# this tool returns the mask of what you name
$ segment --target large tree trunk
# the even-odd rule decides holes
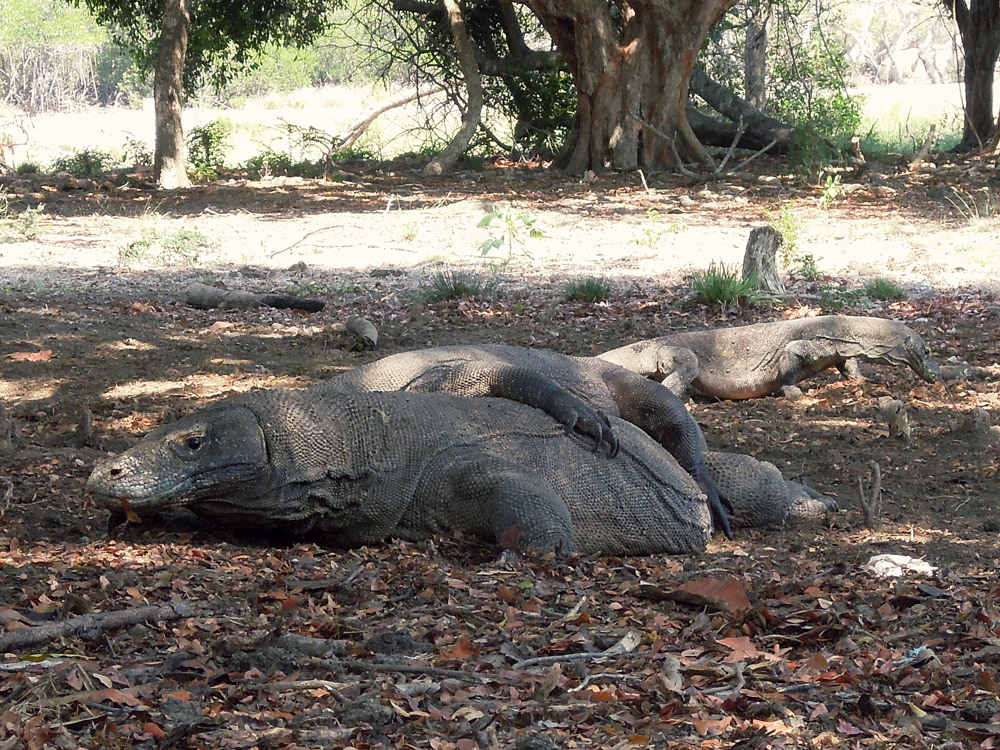
[[[186,171],[186,151],[182,125],[183,77],[190,25],[190,0],[166,0],[154,72],[155,142],[154,157],[154,177],[161,188],[171,189],[191,186]]]
[[[572,173],[643,167],[649,170],[673,168],[676,157],[709,161],[707,153],[692,131],[686,116],[689,79],[700,47],[711,28],[737,0],[627,0],[613,5],[618,14],[613,18],[607,0],[532,0],[534,9],[570,67],[577,88],[578,105],[574,126],[558,165]]]
[[[474,47],[468,35],[457,0],[443,0],[447,13],[459,61],[465,81],[468,94],[468,105],[462,119],[462,124],[458,132],[448,146],[429,162],[424,171],[425,175],[439,175],[452,168],[468,147],[479,126],[484,99],[482,84]]]
[[[964,76],[966,116],[962,140],[956,148],[960,150],[969,150],[981,147],[990,139],[994,128],[993,91],[994,70],[1000,53],[1000,0],[943,0],[944,4],[954,12],[956,22],[963,42],[965,67]]]
[[[749,8],[749,16],[747,24],[744,51],[744,95],[749,106],[763,113],[766,106],[766,61],[768,45],[769,28],[772,10],[771,1],[762,0]]]

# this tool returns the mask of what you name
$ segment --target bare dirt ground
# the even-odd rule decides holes
[[[376,168],[347,164],[338,181],[232,178],[171,195],[137,187],[42,178],[4,181],[8,208],[0,254],[0,398],[21,431],[13,450],[0,457],[0,580],[2,747],[385,747],[481,748],[616,747],[993,747],[1000,735],[996,436],[962,426],[974,408],[995,418],[1000,405],[994,382],[923,383],[908,372],[868,367],[865,382],[816,377],[798,403],[775,398],[690,405],[712,446],[754,454],[837,498],[842,509],[832,518],[716,539],[703,556],[496,561],[495,550],[452,537],[341,552],[310,541],[262,539],[134,525],[113,528],[81,488],[94,463],[163,421],[229,391],[265,386],[300,387],[396,350],[465,342],[504,342],[586,355],[669,331],[817,314],[823,286],[856,288],[868,277],[883,275],[907,288],[907,300],[889,303],[855,300],[842,312],[895,317],[922,333],[939,362],[954,357],[993,369],[998,358],[997,231],[986,211],[971,217],[953,198],[998,186],[993,167],[975,162],[905,172],[889,166],[844,180],[858,186],[824,209],[820,189],[792,176],[766,172],[693,186],[683,180],[623,175],[582,182],[537,170],[497,167],[433,181],[403,162]],[[714,260],[739,264],[749,229],[789,207],[800,231],[798,253],[812,253],[826,278],[808,282],[791,275],[787,303],[726,310],[686,302],[685,274]],[[494,205],[535,220],[546,236],[522,242],[489,296],[430,304],[420,295],[443,267],[484,268],[477,247],[498,228],[476,226]],[[197,310],[184,304],[184,287],[194,279],[247,291],[288,291],[322,299],[327,309],[311,315],[267,308],[244,311]],[[864,529],[857,484],[873,459],[881,465],[884,506],[879,530]],[[923,557],[936,573],[879,580],[861,566],[882,552]],[[606,276],[615,292],[606,304],[564,301],[565,281],[587,273]],[[726,611],[717,600],[662,600],[683,583],[702,591],[713,578],[748,598]],[[350,313],[369,317],[381,332],[377,352],[355,351],[338,326]],[[890,439],[877,402],[886,395],[906,402],[912,426],[911,442]],[[3,639],[62,625],[74,627],[28,644]],[[189,242],[164,266],[163,242],[183,231]],[[88,621],[107,612],[135,622]],[[93,416],[93,431],[78,426],[85,409]],[[621,653],[597,654],[623,639]]]

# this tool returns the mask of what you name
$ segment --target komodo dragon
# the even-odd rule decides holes
[[[608,554],[685,553],[704,551],[713,527],[705,495],[669,453],[633,424],[611,419],[620,446],[613,460],[590,450],[542,411],[504,399],[470,399],[435,393],[340,393],[322,386],[298,391],[258,391],[231,396],[150,433],[130,449],[95,466],[86,486],[108,508],[130,507],[133,511],[186,507],[211,520],[237,528],[255,527],[317,533],[334,546],[356,546],[392,536],[416,540],[447,530],[458,530],[497,540],[504,548]]]
[[[762,527],[779,525],[791,517],[815,518],[837,510],[837,503],[833,498],[823,495],[807,485],[785,479],[774,464],[756,459],[747,455],[709,450],[706,454],[706,463],[721,492],[732,498],[735,509],[733,525],[743,528],[754,526]]]
[[[677,393],[678,384],[665,379],[676,375],[678,362],[687,367],[691,387],[706,396],[730,399],[749,399],[781,392],[794,396],[796,383],[827,368],[836,367],[845,375],[856,374],[856,360],[892,365],[907,365],[924,380],[935,383],[939,378],[939,368],[920,335],[900,322],[875,317],[820,316],[701,331],[686,331],[637,342],[602,354],[598,357],[672,386]]]
[[[664,387],[625,369],[592,357],[574,357],[553,352],[502,345],[463,345],[430,348],[395,354],[340,374],[313,387],[321,392],[363,392],[386,391],[446,392],[457,395],[503,397],[540,408],[563,424],[593,437],[596,443],[609,442],[614,453],[614,432],[606,428],[606,413],[637,425],[667,449],[687,472],[691,474],[708,498],[715,526],[731,538],[731,530],[726,510],[732,510],[727,498],[721,498],[703,460],[707,447],[701,431],[682,401]]]

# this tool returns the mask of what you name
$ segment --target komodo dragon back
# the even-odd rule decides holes
[[[919,334],[901,323],[881,318],[854,316],[819,316],[700,331],[683,331],[621,347],[602,354],[601,358],[655,379],[662,379],[666,373],[650,364],[661,360],[656,353],[660,350],[675,352],[679,348],[690,350],[697,363],[697,373],[690,385],[702,394],[719,398],[746,399],[774,394],[828,368],[835,367],[845,373],[855,360],[895,366],[906,365],[927,382],[935,382],[939,377],[939,368]]]
[[[149,434],[131,449],[96,466],[86,485],[101,505],[115,509],[124,501],[135,511],[183,506],[233,528],[260,528],[315,533],[336,547],[369,544],[391,535],[414,540],[453,529],[496,540],[506,547],[544,551],[625,554],[698,552],[705,548],[713,528],[705,496],[674,459],[647,435],[628,423],[612,420],[621,448],[614,461],[592,451],[542,412],[504,399],[467,399],[441,394],[383,393],[340,394],[315,388],[298,391],[261,391],[230,397]]]

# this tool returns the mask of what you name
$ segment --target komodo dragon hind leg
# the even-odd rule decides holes
[[[407,384],[403,390],[425,392],[440,391],[468,397],[490,396],[504,398],[538,408],[561,423],[571,433],[575,431],[593,439],[595,452],[605,445],[609,456],[614,458],[619,448],[619,442],[607,416],[541,373],[531,368],[504,364],[467,362],[431,368]]]
[[[667,450],[696,482],[707,497],[714,527],[724,533],[727,538],[733,539],[729,516],[734,509],[729,499],[720,493],[705,463],[706,443],[701,430],[680,398],[667,388],[651,380],[639,380],[614,373],[606,373],[604,379],[623,419],[639,427]]]
[[[410,508],[398,524],[396,533],[407,539],[414,530],[418,539],[428,531],[435,533],[448,527],[496,539],[502,548],[513,551],[525,549],[567,555],[577,551],[573,524],[568,509],[552,487],[544,479],[491,456],[476,455],[456,456],[454,451],[445,451],[426,467]],[[431,519],[448,519],[445,524]]]

